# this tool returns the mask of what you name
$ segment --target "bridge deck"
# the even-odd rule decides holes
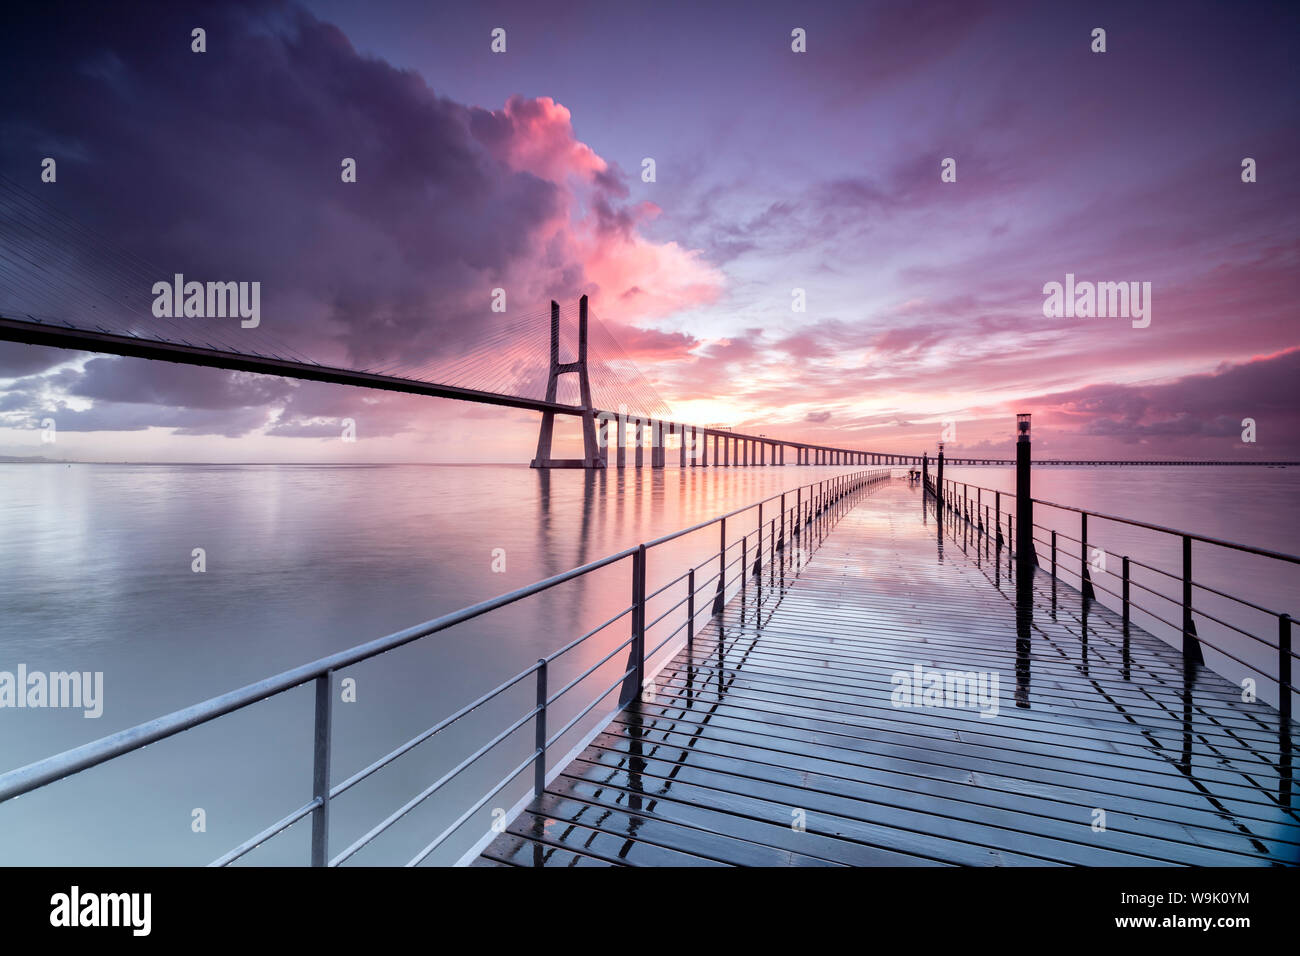
[[[483,853],[477,865],[1215,865],[1294,864],[1300,860],[1300,812],[1293,806],[1289,782],[1295,724],[1280,735],[1277,712],[1258,704],[1243,704],[1237,687],[1205,670],[1185,682],[1181,653],[1149,634],[1132,628],[1127,667],[1119,618],[1093,603],[1082,640],[1081,595],[1059,584],[1053,614],[1050,577],[1039,572],[1031,621],[1018,625],[1006,559],[971,542],[963,551],[960,522],[949,520],[940,536],[933,514],[923,517],[918,489],[894,482],[844,515],[805,568],[782,587],[751,588],[660,673],[654,703],[638,702],[618,716]],[[892,674],[928,670],[990,672],[999,675],[999,709],[991,719],[970,708],[891,706]]]

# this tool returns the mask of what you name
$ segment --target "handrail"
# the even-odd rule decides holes
[[[1300,565],[1300,556],[1249,545],[1245,545],[1201,534],[1174,529],[1139,520],[1120,517],[1088,509],[1084,509],[1034,498],[1034,503],[1082,514],[1106,520],[1138,527],[1218,546]]]
[[[380,638],[326,656],[218,696],[1,774],[1,803],[310,682],[316,681],[315,798],[215,860],[213,865],[227,865],[309,815],[313,819],[312,865],[338,865],[531,720],[537,723],[537,746],[527,760],[492,788],[410,862],[414,865],[428,856],[490,799],[531,764],[535,770],[534,791],[539,793],[545,779],[547,749],[627,679],[642,683],[646,660],[661,651],[685,627],[691,642],[698,613],[695,597],[717,583],[713,597],[715,615],[734,582],[743,589],[748,578],[759,573],[764,558],[760,547],[752,566],[746,554],[749,535],[727,544],[726,520],[760,508],[759,537],[763,534],[762,505],[781,499],[780,548],[775,540],[776,518],[771,520],[771,554],[793,555],[793,543],[814,520],[849,495],[893,476],[890,468],[849,473],[802,485],[677,531]],[[329,761],[332,738],[332,681],[336,671],[370,659],[629,558],[633,561],[633,603],[591,630],[499,684],[341,782],[330,786]],[[538,704],[435,782],[384,819],[335,858],[328,860],[329,801],[532,675],[537,680]],[[720,547],[713,555],[647,596],[645,586],[645,555],[650,549],[715,525],[722,526]],[[546,693],[548,665],[631,613],[631,636],[553,695]],[[546,710],[620,652],[630,648],[629,663],[623,674],[555,735],[546,737]],[[647,654],[644,635],[685,603],[689,606],[687,619]],[[683,580],[688,580],[688,595],[647,624],[645,618],[646,604]],[[717,573],[700,584],[694,574],[714,562],[720,564]],[[742,555],[728,564],[728,551],[739,543]],[[728,582],[728,572],[739,561],[744,565]],[[795,502],[786,507],[787,495]]]
[[[1131,525],[1181,537],[1186,537],[1205,543],[1297,564],[1300,564],[1300,556],[1249,545],[1245,545],[1201,534],[1179,530],[1143,521],[1058,503],[1038,498],[1031,498],[1034,503],[1119,523]],[[945,478],[944,485],[961,486],[1014,498],[1014,492],[971,484],[966,482]]]
[[[1058,578],[1057,537],[1079,545],[1078,555],[1065,551],[1065,556],[1080,561],[1080,571],[1071,571],[1087,599],[1098,589],[1120,601],[1125,626],[1129,625],[1130,606],[1182,634],[1185,652],[1198,656],[1203,645],[1279,686],[1279,710],[1290,717],[1290,692],[1300,692],[1291,681],[1291,660],[1300,656],[1291,644],[1291,614],[1279,612],[1194,580],[1191,569],[1191,542],[1197,542],[1300,566],[1300,557],[1271,549],[1240,544],[1215,537],[1036,498],[1029,499],[1035,504],[1081,515],[1081,537],[1075,537],[1034,521],[1033,529],[1050,533],[1051,556],[1050,575]],[[1183,571],[1181,575],[1123,555],[1122,594],[1095,582],[1087,572],[1087,548],[1096,543],[1089,540],[1087,520],[1091,517],[1176,537],[1183,542]],[[1195,626],[1196,615],[1248,637],[1278,654],[1277,674],[1271,674],[1198,635]],[[1275,642],[1246,631],[1194,605],[1193,594],[1198,588],[1278,620]],[[945,478],[940,489],[932,478],[925,487],[930,494],[954,507],[957,519],[970,521],[970,490],[995,494],[995,504],[1004,495],[1014,501],[1015,493]],[[1183,624],[1171,622],[1130,597],[1132,585],[1183,609]],[[1132,564],[1184,585],[1181,598],[1164,594],[1133,579],[1129,571]],[[982,523],[981,531],[988,537],[996,535],[1002,547],[1001,528]],[[1014,558],[1010,532],[1006,544]],[[1041,543],[1048,544],[1031,532],[1032,539]],[[977,501],[975,518],[979,518]],[[1012,517],[1008,510],[1008,527]]]

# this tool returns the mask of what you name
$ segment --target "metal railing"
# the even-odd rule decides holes
[[[1292,645],[1292,613],[1262,605],[1198,581],[1193,576],[1193,543],[1199,543],[1241,554],[1248,554],[1300,567],[1300,556],[1176,529],[1144,521],[1034,498],[1032,504],[1079,515],[1078,538],[1034,521],[1033,540],[1048,549],[1048,561],[1039,560],[1039,566],[1049,570],[1054,582],[1063,570],[1077,581],[1084,597],[1094,601],[1098,590],[1117,600],[1123,626],[1129,626],[1134,608],[1182,636],[1184,654],[1198,662],[1202,661],[1201,647],[1209,648],[1260,676],[1278,687],[1278,710],[1289,720],[1292,712],[1291,694],[1300,690],[1292,683],[1293,661],[1298,656]],[[1154,532],[1181,542],[1181,567],[1178,573],[1122,555],[1119,592],[1101,585],[1093,576],[1089,549],[1097,544],[1089,536],[1089,517]],[[1008,550],[1013,552],[1015,494],[945,478],[941,495],[946,510]],[[1196,617],[1212,622],[1275,652],[1276,672],[1272,674],[1197,633]],[[1276,640],[1268,640],[1195,605],[1196,592],[1213,595],[1276,621]],[[1133,566],[1180,584],[1182,593],[1176,598],[1134,580]],[[1181,614],[1181,621],[1172,621],[1134,599],[1133,588],[1171,605]],[[1078,561],[1078,571],[1071,571],[1062,558]],[[1003,537],[1003,496],[1009,500]],[[934,477],[929,479],[926,490],[937,496]],[[1074,552],[1060,546],[1061,540],[1078,549]],[[986,504],[984,494],[993,496]]]
[[[315,699],[312,784],[312,799],[211,862],[215,867],[231,864],[310,815],[312,827],[310,862],[314,866],[342,864],[529,723],[534,724],[534,746],[528,757],[477,799],[406,864],[421,864],[491,800],[531,767],[533,796],[545,790],[549,755],[557,743],[617,689],[621,689],[618,705],[598,727],[637,697],[646,679],[646,663],[686,631],[682,644],[693,642],[701,610],[720,615],[732,584],[738,593],[763,568],[765,547],[769,564],[776,564],[837,503],[892,476],[889,468],[851,473],[804,485],[441,617],[322,658],[208,700],[0,775],[0,804],[308,683],[314,683]],[[630,562],[631,602],[604,622],[517,673],[337,784],[331,784],[334,676],[339,671],[621,562]],[[342,850],[330,858],[330,803],[365,779],[531,677],[535,683],[535,705]],[[717,524],[720,534],[719,550],[653,592],[647,593],[647,553],[663,545]],[[627,639],[556,691],[549,687],[550,671],[557,660],[625,618],[630,619]],[[558,701],[626,649],[629,662],[614,683],[601,690],[560,729],[549,733],[548,714]],[[685,581],[687,595],[647,623],[647,603]],[[647,634],[685,605],[685,620],[647,651]],[[727,522],[757,510],[757,529],[727,542]],[[717,562],[716,572],[701,581],[696,576]],[[707,595],[704,609],[696,604],[700,593]],[[779,501],[777,514],[763,508]]]

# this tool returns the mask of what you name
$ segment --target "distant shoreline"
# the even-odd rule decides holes
[[[67,459],[54,459],[38,456],[0,456],[0,464],[133,465],[168,466],[272,466],[339,467],[427,466],[452,467],[529,467],[520,461],[462,462],[381,461],[358,462],[330,461],[133,461],[129,460],[109,461]],[[1057,465],[1049,459],[1036,461],[1034,465],[1056,468],[1103,468],[1148,467],[1182,468],[1189,467],[1256,467],[1277,468],[1300,467],[1300,460],[1250,461],[1217,460],[1208,462],[1189,460],[1182,462],[1167,460],[1149,461],[1126,461],[1122,464],[1077,464]],[[1010,464],[976,464],[953,461],[948,467],[973,468],[1008,468]],[[735,468],[707,466],[703,470],[733,470]],[[878,466],[897,469],[910,467],[904,464]],[[792,465],[788,467],[851,467],[826,465],[818,466],[802,466]],[[658,470],[680,470],[679,466],[669,466]],[[615,471],[620,470],[611,466],[606,470]],[[768,465],[751,467],[780,467]]]

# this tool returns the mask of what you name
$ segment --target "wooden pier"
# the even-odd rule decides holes
[[[920,485],[898,481],[880,485],[814,527],[820,544],[804,567],[767,567],[655,678],[654,695],[623,710],[484,851],[474,865],[559,866],[594,865],[978,865],[1204,866],[1294,865],[1300,862],[1300,820],[1291,780],[1297,728],[1263,703],[1243,703],[1240,688],[1203,667],[1187,664],[1178,649],[1132,626],[1126,638],[1120,617],[1067,586],[1038,571],[1031,609],[1017,603],[1006,550],[923,505]],[[896,706],[901,676],[936,672],[998,677],[997,710],[957,698],[939,706]]]

